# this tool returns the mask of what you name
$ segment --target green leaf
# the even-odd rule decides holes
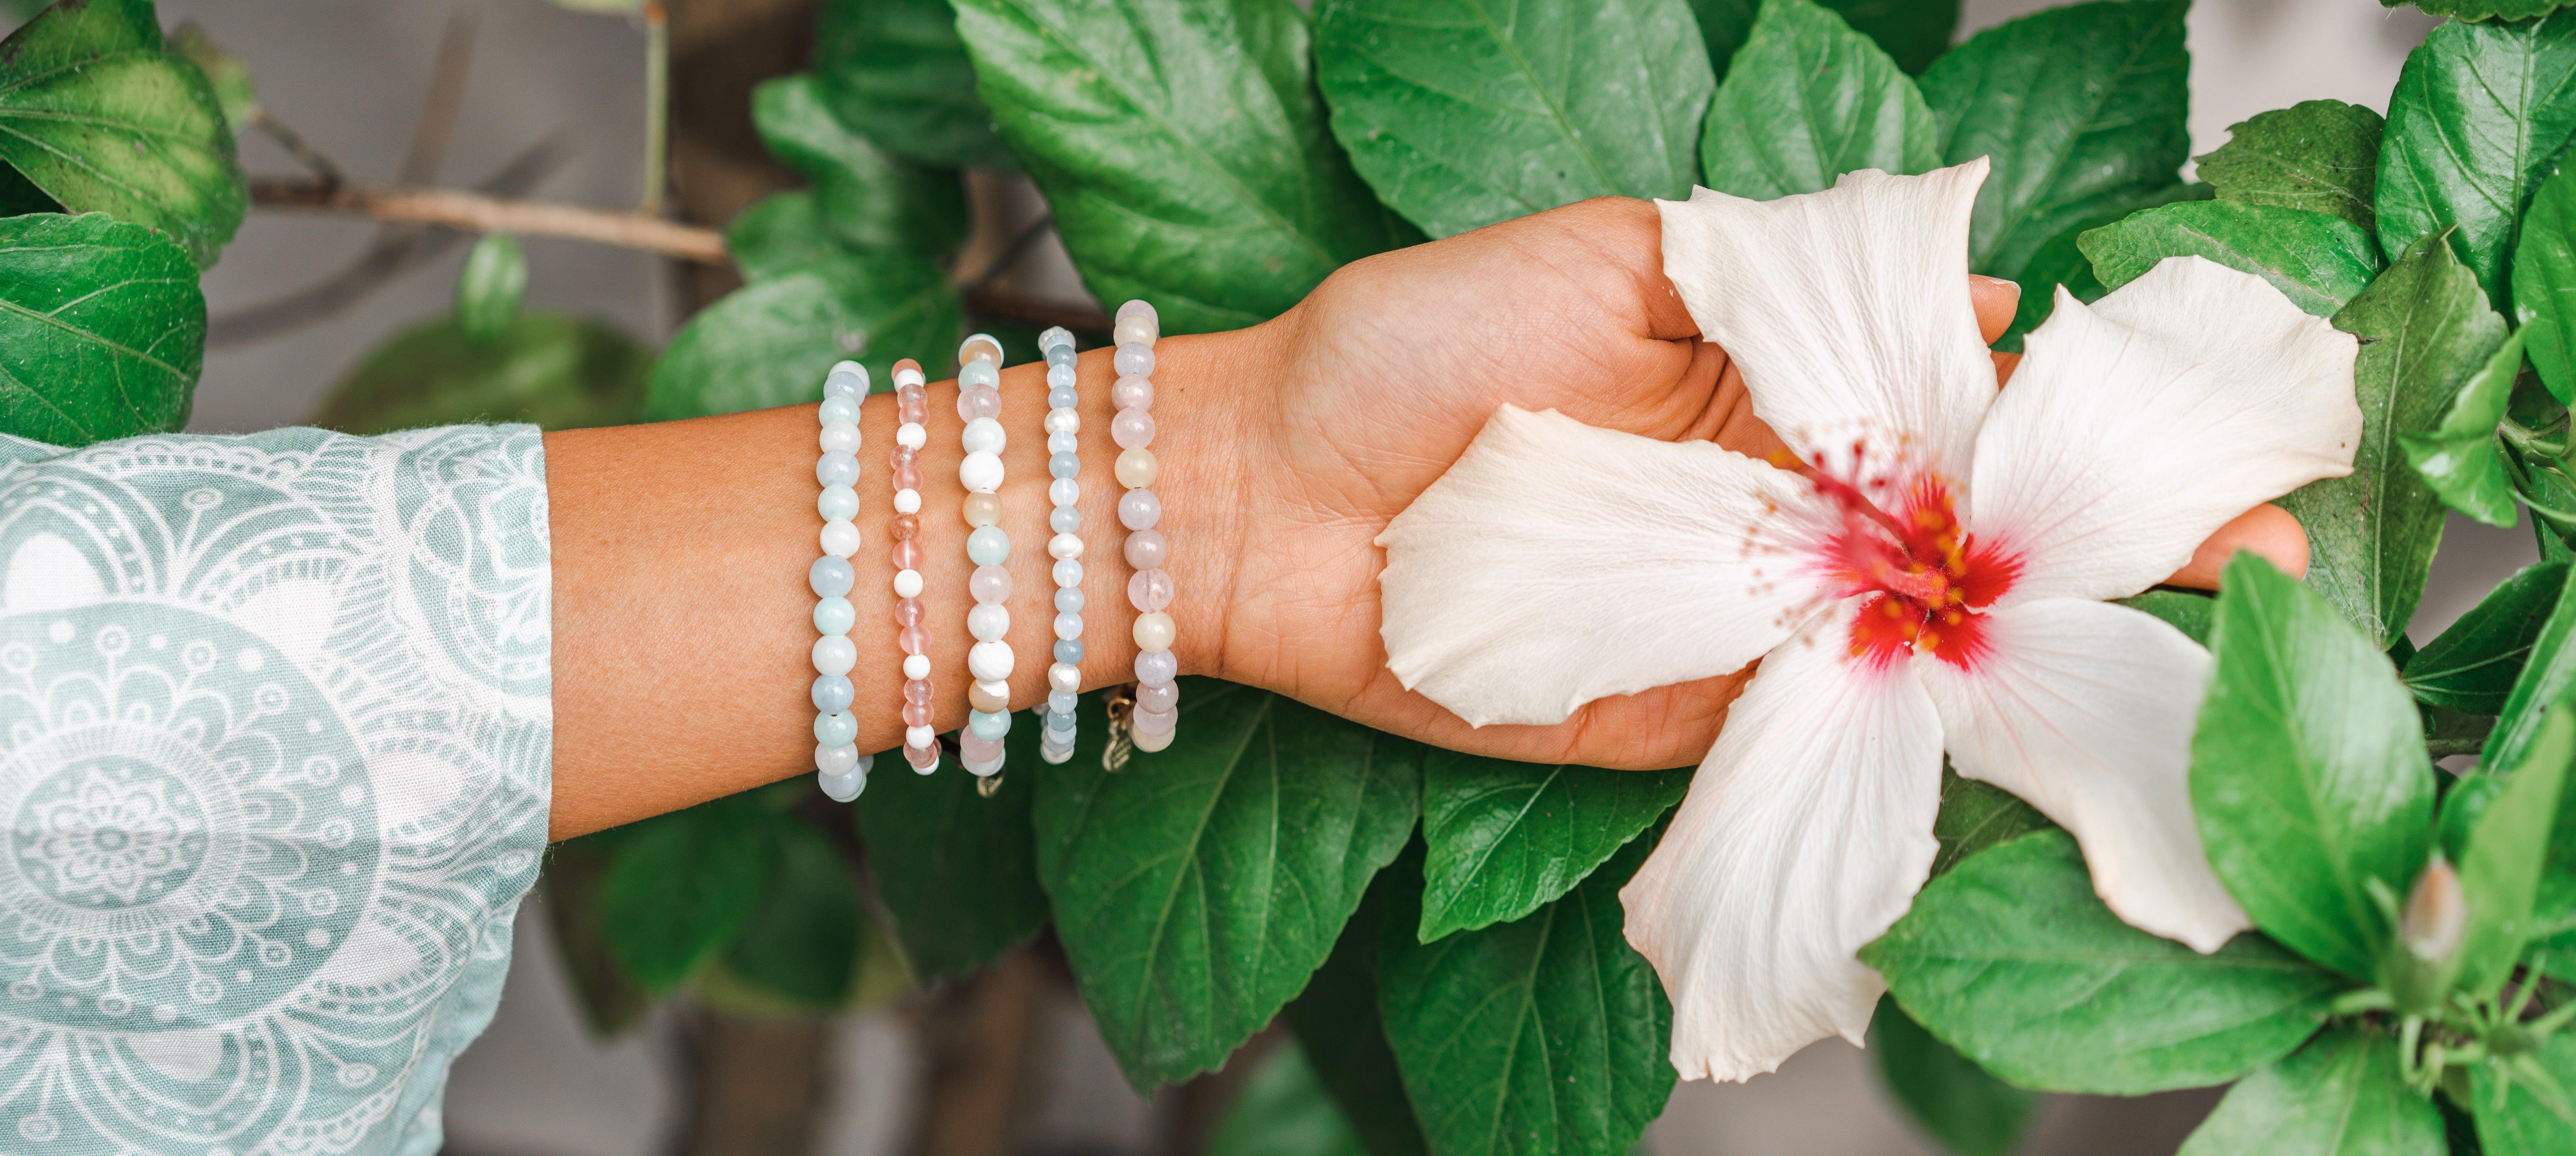
[[[2009,1085],[1986,1072],[1915,1023],[1893,999],[1881,997],[1866,1038],[1882,1082],[1915,1123],[1951,1152],[1963,1156],[2005,1156],[2018,1147],[2044,1097]]]
[[[1939,876],[1983,849],[2051,825],[2047,818],[2027,803],[2003,789],[1958,775],[1945,760],[1942,773],[1940,804],[1934,830],[1938,848],[1930,875]]]
[[[34,214],[0,219],[0,365],[0,431],[67,448],[138,434],[180,429],[186,422],[201,364],[207,313],[190,256],[159,233],[101,215]]]
[[[890,914],[916,974],[925,982],[969,974],[1035,934],[1048,918],[1048,903],[1038,880],[1032,812],[1036,776],[1062,773],[1043,766],[1036,749],[1042,722],[1034,711],[1017,719],[1006,741],[1007,761],[1027,773],[1006,773],[990,799],[982,796],[973,775],[960,774],[917,775],[901,764],[899,751],[878,756],[876,773],[854,808],[881,900]]]
[[[1086,729],[1070,763],[1038,773],[1035,812],[1040,874],[1081,993],[1130,1081],[1143,1089],[1213,1068],[1299,992],[1329,952],[1372,876],[1402,849],[1416,818],[1421,748],[1277,696],[1239,686],[1193,679],[1183,682],[1178,736],[1166,751],[1137,757],[1116,775],[1100,769],[1100,728]]]
[[[2214,955],[2129,927],[2100,902],[2071,835],[2055,830],[2028,834],[1984,852],[1928,884],[1889,933],[1861,950],[1861,960],[1881,973],[1895,999],[1916,1022],[1987,1070],[2025,1088],[2126,1095],[2225,1082],[2285,1056],[2316,1030],[2344,982],[2259,936],[2239,935]]]
[[[2230,141],[2197,159],[2199,179],[2213,186],[2221,200],[2325,213],[2349,221],[2367,233],[2376,231],[2375,194],[2384,119],[2371,109],[2334,100],[2310,100],[2288,108],[2264,112],[2230,127]]]
[[[1207,1156],[1369,1156],[1352,1126],[1326,1091],[1302,1049],[1292,1040],[1278,1047],[1245,1084],[1238,1099],[1217,1124],[1206,1145]]]
[[[360,435],[472,422],[529,422],[551,430],[627,424],[637,419],[653,360],[652,352],[611,326],[587,317],[523,312],[493,341],[469,338],[455,318],[436,319],[401,333],[374,350],[330,393],[310,420],[314,425]]]
[[[2543,15],[2567,6],[2571,0],[2382,0],[2383,7],[2414,6],[2429,15],[2454,17],[2471,21],[2495,19],[2520,20]]]
[[[765,282],[807,265],[835,260],[844,255],[841,245],[824,224],[814,191],[790,190],[767,196],[739,212],[726,228],[726,251],[746,283]]]
[[[2215,600],[2207,595],[2191,591],[2156,588],[2128,598],[2115,600],[2120,604],[2152,615],[2174,627],[2195,642],[2206,646],[2215,610]]]
[[[2563,404],[2576,399],[2576,179],[2561,171],[2542,183],[2523,219],[2512,272],[2514,302],[2521,334],[2527,337],[2532,362],[2548,392]]]
[[[2310,540],[2311,562],[2306,580],[2383,647],[2402,635],[2420,597],[2443,526],[2444,502],[2406,463],[2398,432],[2430,428],[2457,392],[2506,338],[2503,321],[2488,309],[2469,272],[2437,237],[2420,241],[2332,319],[2335,326],[2362,339],[2353,372],[2364,426],[2351,475],[2310,483],[2279,502],[2302,523]]]
[[[959,337],[962,320],[960,297],[937,266],[917,256],[881,252],[839,255],[774,275],[727,295],[694,315],[673,337],[651,379],[644,408],[647,421],[736,412],[820,400],[823,377],[834,362],[848,357],[863,362],[876,382],[889,384],[892,364],[903,356],[921,357],[927,372],[941,373]]]
[[[2566,581],[2569,563],[2558,561],[2526,566],[2499,584],[2450,627],[2405,662],[2403,680],[2419,701],[2472,713],[2491,715],[2501,714],[2508,694]]]
[[[2554,828],[2558,821],[2567,763],[2576,755],[2576,716],[2563,704],[2548,711],[2523,760],[2509,774],[2505,786],[2477,820],[2460,867],[2460,883],[2469,913],[2466,931],[2458,949],[2457,989],[2475,998],[2489,998],[2503,985],[2533,934],[2535,907]]]
[[[935,259],[961,246],[968,230],[963,189],[955,172],[929,170],[889,154],[847,127],[828,105],[819,79],[813,73],[800,73],[763,82],[752,94],[752,120],[769,152],[814,184],[814,204],[821,223],[844,244],[864,249],[903,250]]]
[[[2169,256],[2196,255],[2263,278],[2301,309],[2318,316],[2331,316],[2364,290],[2381,266],[2371,237],[2349,221],[2319,213],[2225,200],[2177,203],[2141,212],[2083,234],[2078,243],[2104,287],[2115,290],[2147,272]]]
[[[2576,570],[2569,570],[2549,614],[2531,643],[2530,655],[2508,691],[2498,723],[2478,757],[2483,767],[2518,766],[2528,759],[2549,708],[2576,699],[2576,646],[2569,643],[2576,634]]]
[[[1939,59],[1922,75],[1921,90],[1943,132],[1945,164],[1960,164],[1985,155],[1994,166],[1978,197],[1971,233],[1970,264],[1976,272],[2019,280],[2038,249],[2065,231],[2173,185],[2189,147],[2186,125],[2188,56],[2184,46],[2183,0],[2107,0],[2043,10],[1986,30]],[[2024,285],[2025,295],[2046,288]]]
[[[2390,929],[2370,893],[2373,878],[2395,895],[2406,895],[2430,851],[2434,783],[2414,705],[2380,651],[2311,590],[2250,553],[2241,553],[2225,568],[2210,643],[2215,668],[2194,735],[2190,792],[2211,866],[2259,928],[2314,961],[2362,980],[2374,979]]]
[[[2294,1054],[2236,1084],[2181,1148],[2177,1156],[2447,1156],[2443,1120],[2431,1101],[2404,1085],[2396,1041],[2382,1029],[2355,1024],[2332,1028]]]
[[[468,253],[457,282],[454,309],[459,329],[476,342],[491,342],[509,333],[527,289],[528,267],[524,252],[516,238],[504,232],[485,234]]]
[[[1737,56],[1710,109],[1700,148],[1708,188],[1758,200],[1827,189],[1841,174],[1862,169],[1919,174],[1940,165],[1939,131],[1919,91],[1882,49],[1810,0],[1766,0],[1748,42]]]
[[[2209,185],[2177,182],[2079,222],[2048,241],[2033,253],[2016,279],[2023,287],[2013,323],[1993,347],[1999,351],[2021,352],[2022,338],[2054,312],[2055,288],[2062,285],[2077,299],[2091,304],[2108,292],[2095,275],[2090,261],[2079,249],[2082,235],[2136,213],[2175,202],[2205,200],[2212,194]]]
[[[1617,893],[1652,849],[1652,837],[1634,840],[1573,891],[1519,921],[1419,944],[1410,889],[1392,891],[1380,951],[1380,1012],[1430,1148],[1441,1156],[1619,1156],[1636,1143],[1646,1124],[1661,1112],[1677,1076],[1667,1059],[1672,1010],[1650,965],[1626,943]]]
[[[21,173],[0,162],[0,218],[33,213],[62,213],[62,206],[31,183]]]
[[[2576,15],[2562,14],[2529,24],[2448,23],[2437,26],[2409,56],[2391,98],[2379,165],[2376,199],[2377,226],[2383,253],[2404,253],[2423,237],[2456,225],[2450,242],[2499,310],[2509,301],[2509,261],[2519,217],[2576,124]]]
[[[1282,1010],[1282,1018],[1314,1065],[1318,1076],[1372,1156],[1424,1156],[1426,1148],[1405,1093],[1394,1055],[1386,1039],[1378,1009],[1377,956],[1388,892],[1401,888],[1419,891],[1421,848],[1416,842],[1373,880],[1326,960],[1300,994]]]
[[[1138,0],[1113,6],[1074,0],[960,0],[958,26],[977,70],[979,92],[1051,204],[1059,235],[1093,294],[1104,302],[1143,297],[1157,305],[1165,335],[1248,326],[1284,311],[1342,263],[1411,241],[1411,231],[1378,204],[1334,145],[1314,83],[1306,17],[1287,0]]]
[[[1428,847],[1419,938],[1426,943],[1451,933],[1519,919],[1566,892],[1677,803],[1689,787],[1692,771],[1639,772],[1514,762],[1436,750],[1425,759],[1422,784],[1423,829]]]
[[[189,22],[179,26],[167,40],[170,50],[198,67],[208,80],[226,122],[236,133],[247,128],[262,112],[250,70],[246,62],[217,42],[197,24]]]
[[[2512,393],[2524,361],[2525,337],[2535,330],[2527,327],[2514,333],[2458,390],[2430,431],[2400,430],[2399,439],[2410,466],[2446,505],[2490,525],[2510,528],[2517,519],[2512,486],[2497,441],[2498,425],[2506,415]]]
[[[204,72],[166,49],[150,0],[62,0],[0,42],[0,162],[8,163],[72,213],[96,211],[162,231],[181,243],[199,267],[210,266],[243,220],[248,196],[223,111]]]
[[[1907,74],[1919,74],[1950,47],[1960,16],[1960,0],[1824,0],[1825,6],[1835,11],[1855,30],[1873,39]]]
[[[1318,80],[1331,110],[1331,126],[1358,171],[1386,204],[1436,238],[1600,195],[1686,198],[1699,172],[1698,141],[1715,79],[1682,0],[1322,0],[1316,6],[1315,50]]]
[[[2486,1156],[2561,1156],[2576,1149],[2576,1033],[2560,1032],[2532,1052],[2501,1065],[2483,1064],[2471,1069],[2470,1109],[2475,1117],[2477,1138]]]
[[[975,73],[956,30],[956,13],[949,0],[825,0],[819,6],[813,66],[823,79],[825,95],[841,122],[858,127],[879,146],[899,156],[933,165],[1016,169],[1016,162],[995,132],[991,115],[975,92]]]
[[[860,900],[851,867],[829,836],[791,815],[772,816],[764,826],[774,862],[756,907],[723,958],[726,971],[790,1005],[813,1009],[835,1009],[849,992],[863,933]]]
[[[602,889],[603,922],[610,947],[631,977],[650,991],[665,994],[689,979],[701,966],[731,944],[758,904],[772,865],[768,825],[750,801],[736,795],[648,820],[619,840]]]

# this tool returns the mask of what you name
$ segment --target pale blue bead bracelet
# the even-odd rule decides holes
[[[1047,365],[1048,409],[1045,425],[1051,467],[1049,555],[1059,562],[1073,561],[1070,567],[1058,565],[1052,575],[1057,581],[1052,622],[1056,652],[1048,670],[1049,691],[1040,742],[1040,757],[1049,764],[1063,764],[1071,759],[1078,727],[1075,712],[1081,684],[1079,661],[1083,600],[1080,563],[1084,544],[1081,536],[1078,386],[1073,335],[1061,326],[1042,331],[1038,340]],[[1075,661],[1064,661],[1069,645]],[[1070,468],[1058,468],[1058,462],[1070,462]]]
[[[856,362],[842,361],[831,367],[824,385],[825,397],[818,410],[820,456],[815,471],[821,490],[816,507],[825,524],[819,536],[822,555],[809,569],[809,584],[818,599],[811,618],[819,637],[811,652],[817,675],[810,694],[817,713],[812,729],[819,786],[833,800],[849,803],[863,791],[874,758],[860,754],[855,744],[858,726],[851,709],[855,688],[848,676],[856,661],[856,648],[848,633],[855,626],[856,610],[848,598],[856,577],[848,560],[861,543],[853,519],[860,508],[854,486],[861,472],[858,460],[860,403],[869,390],[867,371]]]

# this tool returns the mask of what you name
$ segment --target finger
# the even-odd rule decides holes
[[[2016,314],[2021,291],[2017,284],[2009,280],[1971,274],[1970,279],[1972,301],[1982,340],[1989,344],[2000,338],[2010,326]]]
[[[1990,354],[1995,366],[1998,386],[2005,384],[2017,367],[2023,355],[2016,352],[1994,352]]]
[[[2261,556],[2292,577],[2303,576],[2309,560],[2309,545],[2302,527],[2294,517],[2278,506],[2264,503],[2223,525],[2197,549],[2189,563],[2167,580],[2166,584],[2208,590],[2216,590],[2223,567],[2241,549]]]

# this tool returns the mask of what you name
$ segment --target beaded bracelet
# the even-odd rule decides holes
[[[974,602],[966,621],[974,640],[967,663],[972,677],[967,728],[959,736],[961,762],[969,772],[983,778],[1000,772],[1004,759],[1003,740],[1010,726],[1007,680],[1015,664],[1008,640],[1009,616],[1006,604],[1013,583],[1006,565],[1012,544],[1000,524],[1003,506],[998,493],[1005,477],[1001,453],[1008,441],[1000,423],[999,371],[1002,351],[997,339],[976,333],[960,344],[958,412],[964,423],[959,478],[967,492],[960,510],[970,528],[966,553],[975,566],[968,585]]]
[[[1041,333],[1038,340],[1047,365],[1048,411],[1045,421],[1050,462],[1049,554],[1055,560],[1052,576],[1055,580],[1052,664],[1048,668],[1049,689],[1040,746],[1041,758],[1051,765],[1071,760],[1077,729],[1076,712],[1081,681],[1084,594],[1080,588],[1084,543],[1081,537],[1078,391],[1074,339],[1068,330],[1054,326]]]
[[[847,596],[853,588],[855,573],[848,560],[861,543],[853,520],[860,506],[854,487],[861,470],[855,455],[861,436],[856,422],[869,385],[866,370],[856,362],[842,361],[828,372],[818,413],[820,457],[814,470],[821,490],[816,506],[825,523],[818,537],[822,554],[809,570],[809,584],[818,599],[811,617],[819,636],[810,655],[817,673],[810,695],[817,714],[812,730],[817,744],[814,755],[820,788],[835,801],[848,803],[861,793],[874,760],[856,749],[857,722],[850,712],[855,689],[848,676],[856,662],[855,645],[848,634],[855,624],[855,609]]]
[[[1177,660],[1171,652],[1177,626],[1167,610],[1175,593],[1172,579],[1164,568],[1169,551],[1165,537],[1156,527],[1162,509],[1152,488],[1159,475],[1159,461],[1149,448],[1154,435],[1152,374],[1159,323],[1155,308],[1141,299],[1123,303],[1116,313],[1114,366],[1118,375],[1110,396],[1117,411],[1110,428],[1112,439],[1121,449],[1113,471],[1125,491],[1118,504],[1119,521],[1130,531],[1123,552],[1134,572],[1128,583],[1129,599],[1138,613],[1131,633],[1139,651],[1134,663],[1137,686],[1134,703],[1122,722],[1127,738],[1139,751],[1152,752],[1169,747],[1177,720]]]
[[[919,596],[923,588],[919,535],[920,475],[917,454],[926,443],[927,394],[924,375],[918,363],[908,358],[897,362],[892,370],[899,423],[890,462],[895,512],[890,521],[892,560],[896,568],[892,589],[898,598],[895,615],[905,677],[902,714],[905,730],[904,754],[907,762],[919,775],[935,772],[941,756],[932,722],[931,664],[926,654],[928,637]]]

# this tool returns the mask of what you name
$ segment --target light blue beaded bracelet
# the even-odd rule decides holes
[[[857,724],[851,709],[855,687],[848,676],[856,663],[856,648],[848,634],[855,624],[855,608],[848,598],[856,577],[849,560],[861,543],[853,519],[860,508],[857,496],[860,401],[869,390],[867,370],[854,361],[841,361],[829,371],[817,416],[821,426],[816,477],[822,488],[816,507],[825,524],[818,537],[822,555],[809,570],[809,584],[818,599],[811,618],[819,636],[811,652],[817,675],[810,694],[817,713],[813,728],[819,787],[834,800],[847,803],[863,792],[874,759],[856,750]]]
[[[999,524],[1003,507],[998,493],[1005,477],[1001,454],[1008,438],[998,420],[1001,408],[998,390],[1002,348],[996,339],[981,333],[969,337],[959,346],[958,412],[964,422],[959,478],[967,493],[960,509],[970,528],[966,550],[975,567],[970,577],[971,607],[966,624],[974,641],[967,656],[971,683],[967,727],[959,735],[960,763],[969,772],[988,781],[1003,768],[1003,740],[1010,726],[1008,679],[1015,664],[1008,638],[1011,577],[1005,566],[1012,550],[1009,535]]]
[[[1079,659],[1083,624],[1084,592],[1080,589],[1084,543],[1081,535],[1078,389],[1074,337],[1063,327],[1052,327],[1040,334],[1038,341],[1047,365],[1048,410],[1044,425],[1051,462],[1069,459],[1070,469],[1058,471],[1050,484],[1049,554],[1056,562],[1051,576],[1055,579],[1053,631],[1058,651],[1048,669],[1049,688],[1040,741],[1041,759],[1050,764],[1063,764],[1071,759],[1078,727],[1076,712],[1081,682]]]

